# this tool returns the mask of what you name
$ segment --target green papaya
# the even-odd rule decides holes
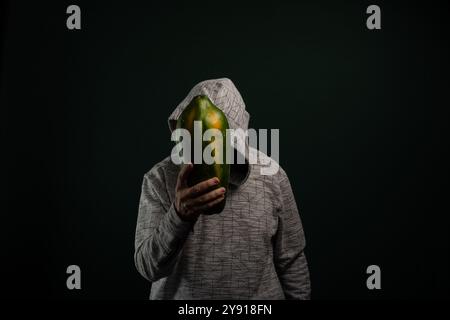
[[[188,130],[191,136],[191,154],[194,165],[193,169],[188,178],[188,186],[192,186],[198,183],[215,177],[219,177],[219,184],[211,190],[222,187],[227,191],[228,187],[230,172],[230,164],[226,163],[227,146],[226,139],[226,131],[229,127],[228,121],[224,113],[216,106],[215,106],[206,95],[199,95],[194,97],[179,117],[177,121],[177,128],[182,128]],[[194,143],[195,139],[201,139],[202,143],[202,154],[206,146],[214,142],[214,138],[212,141],[203,141],[203,135],[205,131],[213,128],[218,129],[222,135],[222,148],[218,146],[214,151],[213,157],[216,152],[222,152],[222,163],[217,163],[215,160],[213,164],[206,164],[202,157],[202,164],[196,164],[193,159],[194,151]],[[203,214],[217,214],[223,211],[226,201],[226,197],[225,199]],[[194,121],[200,121],[202,130],[200,138],[194,136]]]

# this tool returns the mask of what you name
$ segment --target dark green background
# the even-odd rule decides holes
[[[136,272],[133,261],[135,224],[143,174],[170,152],[171,144],[166,119],[175,106],[199,80],[229,76],[240,90],[251,116],[251,128],[280,128],[281,163],[291,180],[304,222],[314,298],[449,298],[449,197],[448,98],[449,84],[448,5],[444,2],[422,2],[419,6],[408,2],[305,1],[300,4],[247,5],[227,2],[168,5],[144,3],[75,1],[82,9],[82,31],[69,31],[66,27],[66,7],[73,2],[11,2],[2,4],[1,94],[2,156],[2,290],[11,297],[56,298],[148,298],[149,284]],[[367,5],[375,3],[382,7],[382,31],[369,31],[365,25]],[[82,291],[68,291],[65,286],[67,265],[76,264],[82,268]],[[382,269],[382,291],[369,291],[366,287],[366,266],[377,263]]]

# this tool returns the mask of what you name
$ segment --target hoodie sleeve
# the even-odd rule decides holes
[[[140,201],[135,240],[135,251],[134,258],[136,267],[140,274],[148,280],[153,282],[170,274],[178,258],[179,254],[192,226],[192,222],[183,221],[176,212],[173,204],[168,202],[168,196],[164,193],[166,189],[165,185],[158,183],[161,178],[157,175],[151,173],[144,176]]]
[[[281,174],[280,186],[281,190],[281,208],[278,218],[278,229],[275,237],[274,252],[274,260],[278,276],[280,280],[286,299],[296,299],[305,300],[310,299],[310,283],[309,272],[306,258],[304,253],[305,243],[305,239],[302,225],[295,200],[289,180],[285,173],[280,168]]]

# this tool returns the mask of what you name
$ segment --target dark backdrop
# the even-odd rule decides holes
[[[2,292],[12,297],[67,298],[147,298],[150,285],[135,271],[133,258],[136,217],[143,174],[170,152],[171,144],[166,119],[175,106],[199,80],[229,76],[241,92],[251,116],[251,128],[280,128],[281,163],[290,177],[300,209],[307,240],[307,252],[312,278],[313,298],[449,298],[449,242],[448,95],[449,83],[448,6],[445,2],[397,3],[374,2],[382,9],[382,31],[369,31],[365,26],[367,6],[373,2],[314,1],[291,4],[243,5],[223,1],[216,4],[155,5],[150,3],[74,1],[82,10],[82,30],[70,32],[66,27],[66,9],[72,2],[8,2],[0,8],[2,24],[1,75],[2,174],[1,233]],[[82,291],[68,291],[65,286],[67,265],[76,264],[82,268]],[[382,291],[369,291],[366,287],[366,266],[377,263],[382,270]]]

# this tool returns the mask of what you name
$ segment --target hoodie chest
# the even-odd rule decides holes
[[[235,190],[231,189],[228,193],[224,210],[220,214],[210,215],[204,215],[200,216],[194,228],[194,232],[190,236],[190,240],[195,246],[214,243],[222,245],[224,251],[230,249],[235,250],[240,247],[246,248],[250,245],[256,248],[264,249],[269,247],[273,237],[276,233],[278,225],[277,212],[278,204],[276,196],[270,188],[264,188],[261,184],[257,188],[251,184],[246,185]]]

